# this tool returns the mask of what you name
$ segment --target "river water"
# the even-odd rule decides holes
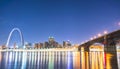
[[[114,65],[111,59],[112,59],[113,55],[109,53],[101,52],[0,52],[0,69],[114,69]],[[116,57],[118,66],[117,68],[120,69],[119,67],[120,65],[120,52],[117,52],[117,59]]]

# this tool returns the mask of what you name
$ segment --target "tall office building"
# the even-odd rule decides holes
[[[55,42],[54,41],[54,37],[50,36],[52,37],[49,37],[48,41],[49,39],[49,43]]]
[[[29,49],[30,48],[32,48],[32,43],[25,42],[25,47]]]
[[[43,43],[39,43],[39,48],[43,48],[44,43],[43,45]]]
[[[57,43],[54,39],[54,37],[49,37],[48,43],[49,41],[49,47],[52,48],[56,48],[58,45],[58,41]]]
[[[39,49],[38,48],[39,43],[35,43],[34,46],[35,49]]]
[[[43,49],[44,48],[50,48],[49,45],[49,44],[50,43],[46,42],[45,41]]]

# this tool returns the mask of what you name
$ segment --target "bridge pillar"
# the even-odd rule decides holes
[[[107,59],[107,57],[112,59],[110,59],[111,64],[110,62],[111,66],[111,69],[118,69],[117,58],[116,46],[116,42],[115,42],[114,38],[108,39],[106,35],[104,38],[104,52],[107,54],[113,55],[110,57],[107,56],[106,57],[106,61]],[[107,63],[107,61],[105,62]]]
[[[89,46],[85,47],[84,51],[89,52],[89,47],[87,47]]]

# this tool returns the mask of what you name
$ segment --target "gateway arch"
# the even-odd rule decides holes
[[[21,46],[24,46],[24,41],[22,33],[20,29],[18,28],[13,28],[9,34],[6,45],[6,47],[8,47],[11,37],[14,31],[17,31],[19,33],[21,42]]]

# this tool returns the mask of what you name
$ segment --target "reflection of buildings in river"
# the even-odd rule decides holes
[[[80,52],[81,54],[81,60],[80,58],[81,62],[81,69],[85,69],[85,52]]]
[[[112,69],[111,64],[111,62],[112,54],[106,53],[106,69]]]
[[[46,69],[46,65],[45,67],[46,63],[46,52],[44,50],[42,58],[43,57],[42,61],[43,60],[42,64],[43,62],[42,66],[43,68],[41,69]]]
[[[34,60],[33,69],[36,69],[36,65],[37,57],[36,59],[37,55],[37,52],[34,52]]]
[[[12,58],[12,54],[14,53],[10,52],[9,51],[9,55],[8,59],[10,60],[6,61],[9,63],[7,64],[8,66],[7,65],[8,69],[12,68],[11,67],[12,61],[13,56]]]
[[[67,58],[67,69],[73,69],[73,63],[72,52],[68,52],[67,55],[68,55]]]
[[[40,52],[40,62],[39,60],[40,64],[39,62],[40,67],[39,65],[40,69],[42,69],[42,52]]]
[[[28,69],[32,68],[31,67],[30,64],[31,66],[31,59],[32,61],[31,54],[33,53],[29,52],[28,53],[28,58],[27,56],[28,62],[28,66],[29,64]]]
[[[2,58],[2,53],[0,51],[0,66],[1,68]]]
[[[67,52],[63,52],[62,55],[62,68],[60,69],[66,69],[67,61]]]
[[[58,52],[58,65],[57,63],[58,68],[56,69],[59,69],[60,68],[61,60],[60,61],[61,55],[60,57],[61,53],[62,52]]]
[[[49,52],[49,62],[48,69],[54,69],[54,52]]]
[[[65,53],[63,52],[54,52],[55,54],[54,63],[55,61],[54,65],[55,63],[54,68],[55,69],[61,69],[62,67],[61,63],[63,62],[62,59],[62,53]]]
[[[31,67],[29,68],[34,68],[34,52],[31,52]]]
[[[9,56],[7,51],[5,54],[6,55],[5,60],[5,68],[7,68],[8,56]]]
[[[117,56],[118,68],[120,69],[120,42],[119,40],[117,44],[116,44]]]
[[[85,58],[86,56],[85,60],[86,66],[85,65],[86,69],[89,69],[89,53],[87,52],[85,52]]]
[[[92,45],[91,45],[89,49],[90,50],[89,54],[90,58],[89,56],[90,62],[90,68],[93,69],[103,69],[105,66],[104,53],[104,45],[100,43],[96,43]]]
[[[26,68],[26,64],[27,60],[26,62],[27,58],[27,52],[23,52],[22,55],[22,64],[21,69],[25,69]]]
[[[58,63],[57,59],[58,57],[57,52],[53,52],[55,53],[54,62],[55,66],[54,64],[55,67],[53,68],[58,69]]]
[[[36,69],[39,69],[39,57],[38,59],[39,55],[39,52],[36,52],[36,57],[35,55],[36,59]]]
[[[90,69],[104,69],[104,52],[96,52],[94,51],[93,53],[93,51],[89,53],[90,55],[90,59],[89,57],[90,61]]]
[[[15,66],[14,64],[14,69],[17,69],[17,64],[18,56],[18,52],[16,52],[15,55],[15,64],[14,62]]]
[[[73,69],[80,69],[80,52],[73,52]]]
[[[1,64],[2,57],[1,52],[0,53],[0,66]]]

